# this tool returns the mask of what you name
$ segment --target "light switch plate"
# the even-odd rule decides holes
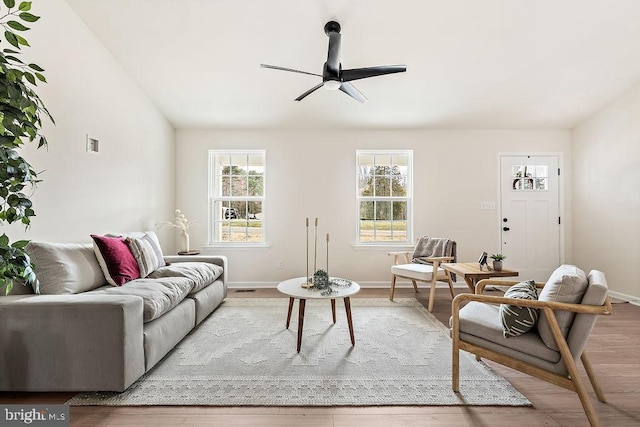
[[[483,210],[495,210],[496,206],[495,205],[495,201],[481,201],[480,205],[480,209]]]

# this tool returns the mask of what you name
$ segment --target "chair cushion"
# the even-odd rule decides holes
[[[503,330],[503,336],[506,338],[519,336],[527,332],[534,327],[538,319],[539,313],[538,309],[513,305],[500,304],[500,313],[501,323]],[[536,287],[534,280],[522,282],[512,286],[505,292],[504,297],[511,298],[534,300],[538,299]]]
[[[488,341],[497,345],[489,347],[496,351],[501,352],[500,347],[506,347],[533,358],[539,358],[551,363],[557,363],[560,359],[560,353],[547,347],[538,334],[535,328],[526,333],[519,336],[508,338],[504,337],[500,318],[499,307],[495,305],[478,302],[470,302],[459,311],[461,337],[465,340],[464,335],[476,337],[481,340]],[[478,340],[469,340],[478,343]]]
[[[569,303],[580,303],[582,300],[588,285],[587,277],[584,272],[575,266],[571,265],[562,265],[553,272],[540,293],[538,299],[541,301],[551,301]],[[555,343],[549,323],[543,314],[537,322],[537,329],[544,343],[550,348],[558,351],[558,347]],[[566,338],[575,317],[575,313],[566,311],[554,311],[555,315],[563,335]]]
[[[412,264],[401,264],[392,266],[391,270],[392,274],[420,281],[432,281],[433,267],[434,266],[423,264],[410,263]],[[443,268],[438,268],[438,275],[445,272]]]

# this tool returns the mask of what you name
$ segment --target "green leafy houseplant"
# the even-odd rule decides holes
[[[25,62],[20,59],[22,47],[30,47],[27,41],[21,34],[31,29],[27,26],[41,18],[30,13],[32,1],[23,1],[16,5],[16,0],[3,0],[4,6],[0,5],[0,24],[4,32],[4,41],[0,55],[0,225],[16,223],[29,227],[31,219],[35,214],[29,196],[24,193],[25,189],[33,189],[38,181],[37,174],[30,165],[19,153],[18,149],[26,142],[37,142],[39,148],[47,146],[46,137],[40,133],[42,126],[41,116],[46,115],[53,123],[53,118],[33,89],[40,82],[46,82],[42,68],[36,64]],[[30,284],[37,288],[38,284],[29,257],[25,251],[28,241],[20,240],[12,243],[4,232],[0,237],[0,289],[5,288],[5,293],[9,293],[15,282],[22,282]]]
[[[489,257],[495,261],[503,261],[507,257],[502,254],[493,254]]]

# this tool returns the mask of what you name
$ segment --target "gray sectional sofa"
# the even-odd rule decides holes
[[[40,294],[34,294],[30,287],[16,285],[11,295],[0,297],[0,391],[122,391],[155,365],[179,342],[222,303],[227,293],[227,259],[222,256],[169,256],[164,259],[171,264],[159,268],[145,278],[134,280],[119,287],[107,285],[90,244],[50,243],[32,243],[26,248],[32,257],[40,284]]]

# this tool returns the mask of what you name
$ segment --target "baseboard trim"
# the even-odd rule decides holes
[[[609,291],[609,295],[614,298],[622,300],[634,305],[639,306],[640,306],[640,297],[630,295],[618,292],[613,291]]]
[[[276,288],[279,282],[228,282],[228,289],[236,290],[239,289],[272,289]],[[357,283],[363,288],[377,288],[390,289],[390,282],[372,281],[366,281]],[[396,288],[413,288],[412,282],[396,281]],[[454,288],[463,288],[468,289],[468,288],[465,282],[454,282]],[[437,288],[448,288],[447,284],[439,282],[436,285]],[[422,282],[418,285],[424,288],[425,284]]]

